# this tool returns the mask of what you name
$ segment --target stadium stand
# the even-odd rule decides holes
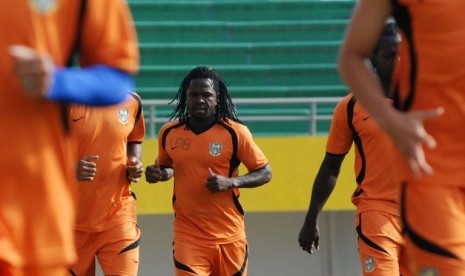
[[[196,65],[206,65],[214,67],[226,80],[233,98],[289,97],[340,97],[346,93],[346,89],[340,80],[336,68],[336,56],[354,1],[278,0],[129,0],[139,37],[141,53],[141,71],[136,80],[137,92],[145,99],[164,99],[169,100],[175,95],[183,76]],[[246,122],[255,135],[295,135],[308,133],[308,123],[302,122],[280,124],[278,127],[275,122]],[[310,112],[307,105],[269,105],[249,106],[238,106],[239,117],[255,114],[262,116],[288,113],[292,115],[304,115]],[[318,109],[318,114],[331,114],[334,104]],[[318,125],[318,133],[327,132],[329,122]],[[162,108],[157,110],[160,115],[169,113]]]

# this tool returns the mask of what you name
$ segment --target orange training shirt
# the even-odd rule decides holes
[[[213,193],[206,188],[206,183],[209,176],[208,167],[215,173],[227,177],[234,177],[238,175],[238,166],[242,162],[249,171],[257,170],[263,168],[268,162],[264,154],[255,143],[250,132],[247,127],[241,124],[228,120],[224,126],[218,123],[213,124],[209,129],[200,134],[196,134],[186,128],[186,124],[180,124],[178,120],[165,124],[160,131],[158,136],[159,146],[159,163],[163,166],[172,166],[174,170],[174,182],[173,207],[175,212],[174,231],[174,238],[193,242],[232,243],[245,237],[243,210],[239,202],[239,189],[235,189],[224,192]]]
[[[431,165],[434,171],[433,175],[415,179],[409,174],[409,180],[425,182],[432,184],[465,186],[465,133],[463,126],[465,119],[465,15],[465,0],[430,0],[426,1],[396,0],[394,4],[394,15],[402,32],[402,40],[400,50],[400,58],[395,79],[395,85],[397,94],[396,107],[402,110],[428,110],[443,107],[445,111],[441,117],[424,122],[425,129],[437,142],[436,148],[432,149],[423,146],[427,162]]]
[[[72,137],[76,142],[78,159],[93,155],[98,155],[99,159],[95,161],[98,170],[93,181],[78,181],[78,202],[76,230],[90,232],[99,232],[126,222],[136,222],[136,201],[131,191],[126,172],[127,156],[127,142],[143,143],[145,133],[145,126],[140,97],[133,92],[122,104],[105,107],[91,107],[80,105],[71,106],[70,121]]]
[[[10,0],[1,0],[0,5],[0,51],[2,58],[0,65],[0,126],[8,133],[0,136],[0,142],[3,157],[0,161],[0,188],[2,192],[0,200],[0,259],[16,266],[40,266],[65,265],[75,260],[76,256],[74,247],[73,232],[75,219],[74,192],[70,182],[74,176],[75,163],[64,126],[59,104],[42,99],[25,96],[16,77],[13,73],[13,58],[8,55],[8,48],[12,45],[19,44],[34,48],[42,52],[49,52],[58,66],[64,66],[69,58],[76,36],[80,0],[52,1]],[[129,9],[124,1],[116,0],[90,0],[87,4],[82,31],[82,47],[81,56],[86,65],[99,64],[112,65],[128,72],[136,72],[138,68],[138,53],[136,35]]]
[[[370,210],[379,210],[396,215],[400,215],[399,211],[400,193],[400,180],[396,162],[397,152],[391,140],[355,99],[351,93],[339,102],[334,111],[326,148],[327,153],[340,155],[348,153],[352,145],[355,144],[355,162],[354,167],[357,185],[357,187],[352,196],[352,202],[357,208],[357,213]]]

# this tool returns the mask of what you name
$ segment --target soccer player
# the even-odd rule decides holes
[[[159,154],[154,165],[148,166],[146,170],[146,178],[149,183],[164,181],[174,177],[173,207],[175,212],[173,249],[175,270],[175,275],[247,275],[248,249],[244,226],[244,212],[239,201],[239,188],[252,188],[260,186],[271,180],[271,170],[266,157],[255,143],[249,130],[236,116],[234,106],[225,83],[213,68],[201,66],[192,69],[182,82],[175,98],[178,104],[170,116],[177,119],[166,124],[161,128],[158,136],[159,146]],[[239,177],[238,170],[241,161],[250,172]]]
[[[465,117],[465,69],[464,65],[465,37],[465,2],[460,0],[437,1],[389,0],[359,0],[357,4],[342,47],[340,51],[339,64],[341,75],[359,101],[392,139],[403,155],[404,181],[402,196],[402,216],[406,237],[408,258],[411,262],[410,268],[414,275],[465,275],[465,171],[462,167],[465,163],[465,132],[462,127]],[[382,29],[383,22],[392,13],[401,30],[400,60],[397,66],[393,84],[395,88],[394,107],[384,101],[380,84],[372,75],[366,61]]]
[[[75,174],[76,165],[73,161],[72,149],[69,142],[66,103],[71,102],[98,105],[116,104],[126,98],[128,90],[134,86],[132,74],[137,73],[139,62],[136,34],[128,6],[124,1],[102,0],[85,1],[81,0],[56,1],[22,0],[0,0],[0,52],[2,56],[0,67],[0,124],[8,133],[0,136],[0,144],[4,158],[0,162],[1,181],[0,218],[0,275],[66,275],[68,266],[76,260],[73,232],[75,217],[74,188],[71,183]],[[69,68],[75,52],[79,52],[80,68]]]
[[[319,248],[319,235],[318,218],[324,205],[331,194],[336,184],[342,162],[353,144],[355,145],[355,170],[357,186],[352,196],[352,201],[356,208],[356,230],[358,234],[358,249],[363,275],[406,275],[407,269],[403,252],[404,241],[401,232],[400,203],[400,178],[395,166],[396,162],[395,148],[389,138],[357,101],[352,93],[342,99],[335,108],[326,147],[326,154],[315,180],[310,204],[304,224],[299,235],[299,243],[302,249],[310,253]],[[397,53],[400,37],[395,24],[391,21],[387,23],[375,49],[370,58],[375,71],[382,85],[386,98],[390,96],[389,89],[394,66],[397,59]]]
[[[104,274],[109,275],[137,275],[139,260],[139,242],[140,232],[137,225],[136,206],[136,197],[130,188],[130,183],[138,181],[143,172],[143,165],[140,160],[145,131],[145,125],[140,97],[132,92],[122,104],[105,107],[91,107],[80,105],[72,105],[70,115],[71,135],[77,146],[77,155],[79,159],[77,168],[78,190],[78,203],[76,229],[75,235],[78,258],[77,263],[72,265],[70,271],[75,275],[95,275],[95,258],[96,256]]]

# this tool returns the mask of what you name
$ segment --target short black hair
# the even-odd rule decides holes
[[[189,116],[188,110],[186,104],[187,94],[187,90],[192,79],[211,79],[213,82],[214,89],[217,93],[218,102],[214,112],[214,116],[220,124],[223,124],[226,119],[229,119],[236,122],[241,123],[236,114],[235,108],[228,90],[226,82],[223,79],[213,68],[205,66],[198,66],[191,70],[182,81],[176,95],[170,103],[177,101],[177,105],[170,115],[170,120],[177,119],[181,122],[185,122]]]
[[[395,21],[393,20],[388,20],[385,24],[383,30],[373,51],[371,56],[371,60],[372,64],[375,64],[374,58],[376,57],[380,48],[382,43],[386,43],[384,39],[391,37],[395,37],[399,36],[399,29]]]

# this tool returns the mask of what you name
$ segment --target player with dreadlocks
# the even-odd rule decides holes
[[[266,157],[254,141],[248,128],[240,122],[235,113],[234,105],[223,80],[211,67],[195,67],[184,79],[173,102],[177,100],[178,104],[171,114],[171,120],[160,129],[158,140],[158,156],[154,164],[146,168],[146,179],[150,184],[174,178],[173,207],[175,211],[173,253],[176,276],[185,275],[247,275],[248,251],[244,223],[244,212],[239,201],[239,188],[252,188],[260,186],[271,180],[271,170]],[[249,172],[239,177],[238,168],[242,162]]]
[[[177,94],[171,102],[177,101],[178,104],[170,116],[170,120],[174,119],[178,119],[182,122],[186,121],[189,114],[186,105],[187,90],[191,80],[204,78],[212,80],[214,89],[217,93],[218,99],[214,114],[217,121],[221,124],[223,124],[225,119],[229,119],[237,122],[242,123],[237,117],[235,110],[235,106],[233,103],[225,82],[219,74],[212,68],[204,66],[199,66],[190,71],[190,72],[181,83]]]

